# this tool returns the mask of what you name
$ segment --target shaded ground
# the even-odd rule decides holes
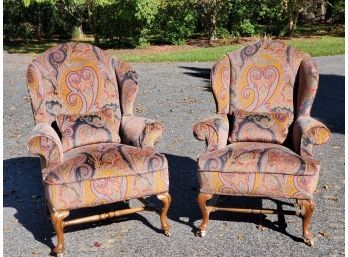
[[[323,120],[331,129],[333,133],[331,141],[326,145],[315,148],[315,152],[322,165],[318,188],[316,195],[317,208],[312,229],[317,239],[315,246],[311,248],[301,243],[301,222],[298,217],[292,216],[247,215],[226,213],[213,213],[206,238],[195,238],[192,232],[200,222],[201,217],[196,201],[198,183],[196,175],[196,156],[204,150],[204,143],[196,141],[192,134],[192,127],[195,122],[214,113],[214,101],[208,86],[211,63],[177,63],[135,64],[140,80],[140,90],[135,105],[136,115],[162,120],[167,130],[156,149],[166,154],[169,161],[170,173],[170,192],[173,199],[169,214],[169,221],[173,227],[173,237],[168,238],[159,233],[159,218],[155,213],[145,212],[106,222],[69,228],[66,234],[66,256],[171,256],[344,256],[344,56],[316,58],[321,72],[320,87],[313,109],[313,116]],[[56,239],[50,222],[45,217],[43,188],[41,183],[39,159],[29,157],[25,145],[33,125],[33,120],[25,82],[25,71],[31,56],[4,53],[4,60],[4,245],[4,256],[47,256]],[[291,201],[252,200],[243,198],[232,200],[240,205],[251,204],[255,206],[288,208],[286,203]],[[265,230],[256,229],[259,224],[265,226]],[[95,247],[95,242],[100,243],[99,247]]]

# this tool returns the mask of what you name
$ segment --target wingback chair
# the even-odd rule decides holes
[[[319,74],[314,60],[307,54],[300,52],[280,41],[262,40],[227,54],[213,66],[211,73],[211,85],[218,114],[197,123],[194,127],[194,134],[197,139],[206,141],[206,152],[198,155],[198,176],[200,187],[198,198],[199,205],[203,216],[203,221],[199,227],[198,234],[203,237],[206,232],[210,213],[217,210],[247,213],[262,213],[266,214],[277,213],[274,209],[251,209],[218,207],[206,204],[214,195],[278,198],[290,198],[298,200],[294,206],[301,207],[291,211],[283,211],[283,214],[296,214],[303,219],[303,238],[306,243],[313,245],[313,237],[309,229],[315,206],[313,195],[317,185],[320,167],[319,163],[312,154],[312,146],[326,143],[330,136],[330,131],[325,125],[310,116],[311,109],[318,87]]]
[[[167,213],[171,200],[168,190],[168,166],[165,156],[153,150],[154,145],[163,133],[163,127],[161,123],[133,115],[133,105],[138,89],[137,74],[128,63],[117,60],[95,46],[81,43],[67,43],[53,47],[32,61],[28,68],[27,83],[31,100],[35,124],[28,142],[30,154],[41,156],[42,178],[45,190],[46,200],[52,222],[57,235],[57,245],[52,251],[60,256],[64,250],[64,238],[63,231],[66,226],[105,219],[150,209],[156,210],[147,206],[132,208],[71,220],[64,220],[71,210],[140,198],[156,195],[165,205],[159,212],[163,231],[169,236],[170,226],[167,222]]]

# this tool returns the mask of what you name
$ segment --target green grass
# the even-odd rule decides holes
[[[182,48],[178,47],[178,50],[167,52],[156,53],[149,51],[140,52],[138,51],[129,51],[123,52],[122,50],[114,52],[117,57],[123,60],[131,62],[192,62],[215,61],[222,57],[225,53],[233,51],[243,46],[242,44],[235,44],[231,45],[214,47],[206,47]],[[344,41],[344,37],[330,36],[320,36],[316,37],[296,38],[289,40],[285,40],[287,44],[292,46],[297,49],[308,53],[312,56],[322,56],[339,55],[344,54],[345,50]],[[47,49],[60,42],[56,41],[54,42],[49,42],[39,43],[35,42],[16,44],[4,45],[4,50],[10,53],[28,53],[39,54],[43,52]]]
[[[326,36],[324,37],[316,38],[312,39],[308,39],[304,40],[299,38],[300,39],[294,39],[287,41],[288,44],[297,49],[310,54],[312,56],[322,56],[341,55],[345,53],[345,38],[343,37],[332,37]]]
[[[233,51],[241,47],[243,45],[237,44],[235,45],[224,46],[218,47],[203,47],[187,50],[180,50],[167,53],[163,52],[158,54],[141,54],[137,55],[129,54],[117,54],[117,57],[124,60],[132,62],[201,62],[215,60],[220,57],[227,52]]]
[[[154,54],[149,53],[136,55],[127,53],[127,54],[120,53],[116,56],[123,60],[131,62],[192,62],[215,61],[222,57],[225,53],[230,52],[242,47],[241,43],[233,45],[214,47],[205,47],[187,50],[179,50],[174,52]],[[317,38],[297,38],[289,40],[286,40],[286,43],[301,51],[308,53],[312,56],[322,56],[339,55],[344,54],[344,37],[321,37]]]

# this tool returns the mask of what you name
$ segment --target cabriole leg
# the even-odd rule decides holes
[[[53,252],[57,254],[57,256],[62,256],[62,254],[64,250],[64,228],[62,224],[63,220],[69,215],[69,211],[61,211],[57,212],[52,210],[50,210],[51,220],[55,231],[57,235],[57,243],[54,249],[53,248]]]
[[[198,228],[197,235],[203,237],[205,236],[209,220],[209,217],[210,211],[207,206],[207,201],[209,200],[214,196],[211,194],[203,193],[199,193],[198,198],[198,203],[202,213],[203,219],[201,224]]]
[[[304,214],[301,215],[301,216],[303,223],[303,238],[305,243],[311,246],[314,244],[314,237],[311,232],[309,227],[311,223],[313,214],[315,209],[315,204],[313,200],[299,200],[298,202],[302,209],[304,210]]]
[[[163,202],[163,207],[160,214],[160,219],[163,232],[166,236],[170,236],[171,234],[171,226],[168,224],[167,219],[167,215],[168,211],[171,201],[171,197],[169,193],[167,192],[162,194],[157,195],[157,198]]]

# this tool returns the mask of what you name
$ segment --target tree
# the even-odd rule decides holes
[[[295,30],[297,26],[297,22],[300,14],[306,11],[308,7],[309,7],[314,4],[313,2],[315,1],[311,0],[309,1],[295,0],[282,0],[283,2],[283,6],[286,17],[288,22],[288,26],[286,35],[290,37],[293,36]]]
[[[208,29],[210,41],[216,41],[217,39],[217,18],[221,9],[224,7],[224,2],[225,4],[226,0],[201,0],[201,5],[203,9],[204,14],[206,18],[206,22],[208,26]]]
[[[34,3],[50,3],[54,5],[58,5],[62,6],[67,13],[75,17],[79,27],[79,30],[83,31],[82,30],[83,14],[86,9],[87,11],[88,17],[87,21],[89,26],[91,29],[94,36],[94,43],[99,45],[99,38],[96,27],[97,17],[98,13],[97,12],[97,8],[112,4],[115,1],[111,0],[22,0],[27,7]]]

